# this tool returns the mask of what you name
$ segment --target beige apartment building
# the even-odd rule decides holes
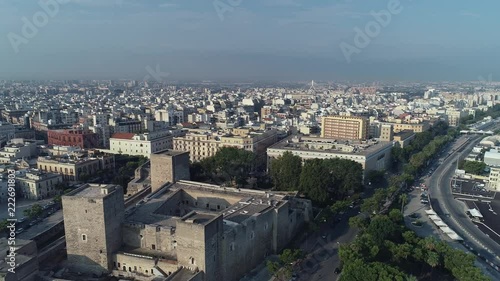
[[[345,116],[330,116],[326,117],[322,117],[321,136],[323,138],[339,139],[354,140],[363,140],[367,139],[368,133],[368,121],[365,117]]]
[[[81,158],[66,158],[49,156],[43,157],[39,157],[37,163],[37,168],[42,171],[49,172],[58,173],[63,176],[63,180],[70,181],[78,181],[83,176],[90,176],[94,175],[101,170],[114,171],[115,166],[114,155],[104,155],[100,156],[80,159]]]
[[[221,147],[234,147],[253,152],[258,155],[264,155],[268,147],[277,142],[277,130],[256,131],[244,128],[239,128],[235,129],[232,129],[230,133],[223,135],[214,135],[209,132],[191,132],[182,137],[173,138],[173,149],[179,151],[188,151],[190,154],[190,160],[193,162],[199,161],[208,157],[214,156]]]
[[[424,122],[420,123],[391,123],[393,127],[394,132],[397,133],[401,131],[408,130],[410,130],[416,133],[420,133],[429,130],[430,126],[431,125],[427,122]]]

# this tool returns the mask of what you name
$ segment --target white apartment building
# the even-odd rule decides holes
[[[352,141],[346,142],[333,139],[313,137],[298,136],[294,136],[279,142],[267,149],[268,165],[272,159],[282,156],[286,152],[290,152],[294,155],[298,156],[304,160],[315,159],[328,159],[337,158],[355,161],[361,164],[366,177],[368,171],[373,170],[383,171],[387,169],[391,162],[391,153],[393,145],[392,142],[376,141]]]
[[[490,167],[490,172],[488,184],[489,189],[500,191],[500,167],[496,166],[497,167]]]
[[[32,170],[25,173],[24,175],[16,177],[16,187],[20,189],[23,195],[23,198],[34,200],[39,200],[49,198],[58,194],[59,192],[56,187],[57,184],[62,182],[63,178],[61,174],[41,172],[37,170]]]
[[[24,158],[28,159],[37,156],[37,145],[35,141],[26,141],[23,139],[12,139],[7,145],[0,150],[0,163],[10,163],[18,159],[22,159]]]
[[[124,133],[115,133],[110,140],[110,148],[109,152],[115,154],[139,155],[150,158],[150,154],[152,154],[169,149],[173,148],[172,137],[168,132],[162,131],[157,132],[147,133],[142,134]]]

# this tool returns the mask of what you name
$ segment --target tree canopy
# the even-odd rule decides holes
[[[475,257],[462,251],[453,248],[445,242],[431,237],[421,238],[404,226],[401,213],[398,209],[392,209],[388,215],[377,215],[371,218],[356,217],[350,220],[350,224],[360,228],[360,233],[352,243],[341,246],[339,250],[339,254],[343,267],[340,281],[347,281],[364,280],[368,281],[389,280],[415,280],[417,276],[429,278],[432,274],[436,280],[482,281],[488,280],[474,264]]]
[[[271,161],[270,172],[275,189],[287,191],[294,190],[298,190],[312,200],[316,204],[324,205],[330,203],[333,198],[340,200],[344,199],[348,195],[361,190],[363,185],[363,170],[361,165],[354,161],[339,158],[327,159],[312,159],[304,161],[303,165],[300,157],[295,156],[288,152],[286,152],[281,156]]]
[[[199,162],[199,164],[193,164],[190,170],[199,174],[194,174],[195,178],[202,176],[210,179],[217,184],[228,184],[241,186],[246,184],[247,179],[255,167],[255,156],[252,152],[232,147],[224,147],[219,149],[215,155],[204,159]]]
[[[277,190],[288,191],[295,191],[299,189],[299,185],[300,177],[302,170],[302,159],[298,156],[294,156],[292,153],[287,151],[281,156],[271,161],[270,174],[275,187]]]

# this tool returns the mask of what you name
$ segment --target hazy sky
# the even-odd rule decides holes
[[[476,80],[482,76],[500,80],[500,21],[498,17],[500,0],[471,1],[465,0],[215,0],[60,0],[59,10],[43,19],[47,14],[40,4],[57,0],[0,0],[0,78],[31,79],[97,79],[128,78],[141,79],[148,74],[147,67],[170,73],[169,79],[280,80],[381,80],[385,81],[404,80]],[[374,26],[372,11],[387,10],[391,2],[399,2],[400,6],[392,12],[391,19],[364,45],[355,44],[355,27],[364,30],[367,25]],[[342,42],[358,49],[347,61],[340,47]],[[30,33],[23,18],[32,23],[37,16],[38,30]]]

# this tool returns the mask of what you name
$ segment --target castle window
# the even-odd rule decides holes
[[[220,205],[217,205],[217,209],[220,210]]]
[[[209,203],[207,203],[206,206],[206,208],[209,208]]]
[[[134,271],[137,271],[137,266],[134,266]]]
[[[82,241],[87,241],[87,237],[86,234],[82,234]]]
[[[151,269],[151,274],[154,274],[154,269]]]
[[[190,259],[190,262],[193,266],[195,264],[195,260],[192,256]]]
[[[152,244],[152,249],[155,250],[156,246],[155,248],[155,244]]]

